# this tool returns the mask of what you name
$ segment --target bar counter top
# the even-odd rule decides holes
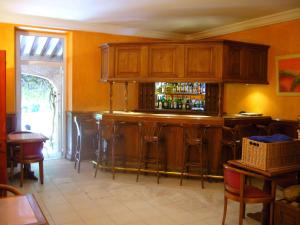
[[[174,124],[187,123],[200,124],[204,124],[214,126],[223,126],[224,122],[224,118],[222,117],[215,116],[197,115],[191,115],[169,114],[148,113],[140,112],[129,112],[119,111],[115,111],[112,113],[106,113],[102,114],[102,117],[108,119],[112,119],[116,120],[132,122],[147,121],[154,121]]]

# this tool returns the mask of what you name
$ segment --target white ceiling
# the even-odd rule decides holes
[[[98,31],[110,33],[117,33],[133,35],[139,35],[158,37],[163,37],[186,38],[192,35],[229,25],[262,17],[267,17],[290,10],[295,14],[295,12],[300,15],[300,11],[292,11],[300,8],[300,0],[159,0],[56,0],[0,0],[0,22],[10,22],[28,25],[42,26],[69,29],[77,29]]]

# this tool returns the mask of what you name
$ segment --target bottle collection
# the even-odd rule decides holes
[[[157,82],[155,85],[155,109],[169,109],[186,110],[205,111],[205,83],[197,83],[199,82],[191,83],[178,83]]]

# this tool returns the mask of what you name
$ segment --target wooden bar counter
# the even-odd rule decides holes
[[[102,116],[102,120],[113,120],[119,122],[127,122],[120,126],[120,131],[121,140],[116,142],[116,151],[125,151],[126,162],[135,164],[139,156],[139,151],[138,147],[139,139],[139,130],[138,126],[139,122],[148,121],[159,122],[164,124],[162,131],[163,146],[167,151],[167,165],[168,171],[179,171],[183,163],[183,129],[180,125],[186,123],[204,125],[208,127],[207,131],[208,143],[208,174],[212,175],[216,175],[221,171],[218,171],[220,160],[220,148],[221,150],[220,142],[222,135],[222,127],[224,124],[224,119],[221,117],[198,115],[159,114],[145,113],[133,112],[116,112],[112,113],[104,113]],[[196,156],[192,156],[197,160]]]

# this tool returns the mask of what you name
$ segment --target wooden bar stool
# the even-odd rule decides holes
[[[77,169],[77,172],[80,173],[80,163],[82,158],[82,154],[84,154],[83,149],[88,149],[90,144],[93,147],[91,148],[96,149],[97,147],[97,137],[98,139],[97,130],[97,124],[95,119],[93,118],[80,118],[80,119],[76,116],[74,116],[74,121],[76,128],[77,134],[76,139],[76,143],[74,159],[75,160],[74,169]],[[92,140],[92,144],[86,141],[90,138]]]
[[[207,154],[208,144],[206,132],[207,132],[208,126],[203,125],[191,124],[182,124],[183,130],[183,135],[184,139],[183,142],[184,146],[183,157],[183,164],[181,172],[180,183],[181,186],[182,184],[184,172],[184,171],[189,172],[190,167],[196,167],[200,168],[201,184],[202,188],[204,188],[204,169],[207,169]],[[199,157],[199,161],[192,161],[190,155],[191,157],[191,151],[194,149],[198,153]]]
[[[136,182],[138,182],[141,169],[142,165],[144,166],[144,170],[148,168],[148,164],[154,164],[157,177],[157,182],[159,185],[160,173],[160,169],[162,164],[164,164],[166,170],[166,161],[167,163],[166,153],[162,147],[161,146],[161,128],[162,128],[160,124],[156,122],[142,122],[144,123],[139,123],[140,143],[140,147],[139,148],[140,152],[140,156],[137,173]]]
[[[112,120],[104,120],[100,121],[98,132],[99,132],[98,136],[99,136],[98,152],[97,159],[97,163],[95,172],[94,177],[96,177],[100,165],[102,166],[105,164],[107,166],[109,162],[109,158],[112,158],[112,152],[114,152],[114,147],[115,135],[116,125],[114,121]],[[113,179],[114,177],[114,168],[112,164],[111,167],[113,174]]]

